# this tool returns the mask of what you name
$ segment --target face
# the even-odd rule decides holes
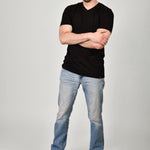
[[[89,2],[92,0],[83,0],[83,1],[88,3]]]

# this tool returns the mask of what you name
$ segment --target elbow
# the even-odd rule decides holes
[[[59,34],[59,39],[61,44],[64,45],[65,44],[69,44],[67,43],[68,39],[65,33],[64,33],[60,35]]]
[[[62,40],[60,40],[60,42],[62,45],[67,44]]]
[[[61,44],[63,45],[66,44],[65,40],[62,38],[59,39]]]

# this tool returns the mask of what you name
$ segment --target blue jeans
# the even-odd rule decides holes
[[[69,118],[71,114],[73,106],[79,86],[82,85],[82,88],[84,92],[88,111],[88,117],[90,121],[91,129],[90,146],[89,150],[103,150],[104,144],[103,126],[102,113],[103,94],[103,90],[105,83],[105,82],[104,78],[96,78],[84,76],[71,72],[63,68],[61,69],[60,80],[59,88],[58,103],[59,109],[58,111],[56,120],[54,128],[54,135],[53,144],[51,144],[51,150],[64,150],[66,145],[67,135],[69,122]]]

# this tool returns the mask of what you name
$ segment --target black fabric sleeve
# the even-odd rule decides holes
[[[112,32],[114,21],[114,14],[112,10],[110,9],[105,9],[105,12],[103,9],[103,11],[100,18],[100,24],[99,28],[103,28],[109,30],[111,32]]]
[[[69,6],[67,6],[64,11],[62,17],[60,25],[67,24],[68,24],[72,25],[71,12],[71,7]]]

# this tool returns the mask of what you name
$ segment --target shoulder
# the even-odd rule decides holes
[[[100,3],[99,7],[100,5],[99,9],[100,8],[102,12],[107,14],[114,15],[113,10],[109,7],[99,2]]]
[[[66,9],[71,11],[76,9],[76,8],[80,7],[82,3],[80,1],[79,3],[71,4],[65,7],[65,11]]]

